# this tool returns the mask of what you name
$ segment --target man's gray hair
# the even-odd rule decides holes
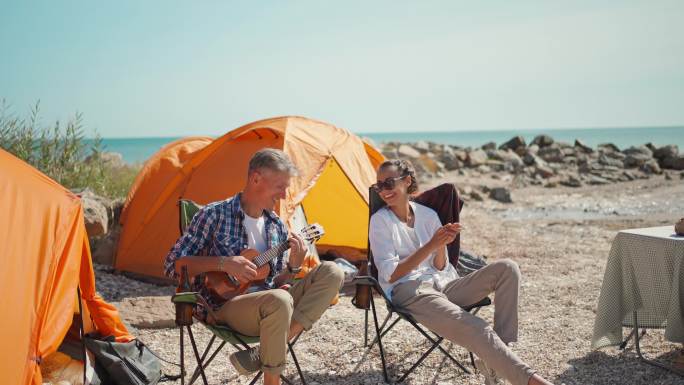
[[[254,171],[261,169],[268,169],[280,172],[286,172],[291,176],[296,176],[300,173],[297,168],[286,153],[280,150],[272,148],[265,148],[256,152],[249,161],[248,174],[250,174]]]

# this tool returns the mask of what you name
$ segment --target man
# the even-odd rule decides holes
[[[206,298],[211,298],[199,274],[214,271],[223,271],[244,283],[256,277],[256,265],[238,254],[245,249],[255,249],[261,253],[286,240],[290,246],[288,262],[283,264],[283,253],[270,262],[270,273],[263,285],[225,302],[214,299],[208,301],[216,318],[209,316],[206,308],[198,313],[209,322],[224,323],[243,335],[260,335],[260,346],[231,354],[230,360],[240,375],[263,370],[265,385],[280,384],[280,375],[286,363],[287,342],[304,330],[309,330],[324,312],[340,289],[344,276],[343,271],[331,262],[324,262],[311,271],[305,278],[294,283],[288,291],[276,288],[292,280],[300,270],[307,248],[300,235],[288,235],[287,228],[273,210],[277,201],[284,198],[292,177],[297,175],[297,169],[286,154],[279,150],[267,148],[255,153],[249,163],[246,184],[242,192],[225,200],[209,204],[197,213],[185,233],[178,240],[165,259],[165,274],[171,277],[178,277],[182,266],[187,266],[189,277],[195,277],[192,288],[199,291]]]

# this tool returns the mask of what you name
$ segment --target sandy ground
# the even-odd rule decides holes
[[[577,188],[563,187],[556,188],[526,187],[512,190],[513,204],[504,204],[489,200],[482,202],[469,201],[464,208],[462,221],[466,227],[462,237],[462,248],[493,259],[510,258],[519,263],[523,276],[520,309],[520,341],[513,347],[519,356],[545,377],[559,384],[684,384],[684,378],[640,362],[630,347],[624,353],[612,348],[591,352],[590,342],[599,293],[611,242],[619,229],[671,224],[684,215],[684,182],[678,176],[669,181],[661,177],[618,184]],[[350,297],[342,297],[340,303],[328,311],[312,331],[304,334],[295,348],[309,384],[383,384],[378,348],[368,351],[363,346],[363,312],[351,306]],[[406,384],[483,384],[483,378],[480,374],[465,375],[436,351],[407,379]],[[422,337],[407,324],[400,324],[387,338],[385,346],[393,375],[401,375],[426,347]],[[99,269],[97,274],[103,296],[115,302],[133,296],[165,296],[174,290],[170,287],[159,287],[135,282]],[[178,362],[178,329],[139,329],[135,334],[166,359]],[[250,379],[237,377],[227,359],[231,349],[225,348],[208,371],[211,384],[247,383]],[[672,358],[682,346],[664,341],[662,330],[650,330],[644,338],[642,348],[649,356]],[[465,178],[449,173],[443,179],[433,180],[431,184],[447,181],[463,186],[507,186],[511,181],[487,177]],[[467,363],[465,349],[445,343],[447,349]],[[193,329],[198,340],[205,342],[211,335],[198,324]],[[294,364],[288,363],[286,375],[296,381]],[[491,322],[492,307],[479,314]],[[177,373],[178,369],[165,363],[167,373]],[[193,361],[188,348],[186,359]]]

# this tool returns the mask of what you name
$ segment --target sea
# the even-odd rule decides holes
[[[529,144],[538,135],[545,134],[551,136],[554,140],[572,143],[577,139],[592,147],[602,143],[613,143],[621,149],[651,143],[657,147],[670,144],[678,145],[680,152],[684,152],[684,125],[676,127],[641,127],[619,128],[540,129],[514,130],[447,131],[433,132],[426,131],[406,132],[355,133],[364,138],[368,138],[377,145],[389,141],[406,142],[429,141],[466,147],[478,147],[489,142],[494,142],[499,145],[520,134]],[[142,163],[166,144],[181,137],[141,137],[139,138],[101,138],[105,151],[121,153],[125,162],[133,164]]]

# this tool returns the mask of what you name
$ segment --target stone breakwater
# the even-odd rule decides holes
[[[529,145],[522,137],[517,136],[499,145],[491,141],[476,148],[422,141],[411,143],[388,142],[380,144],[379,148],[386,157],[408,159],[415,165],[420,182],[427,182],[432,179],[443,177],[446,172],[455,171],[460,175],[473,177],[489,175],[497,180],[506,174],[511,175],[513,187],[523,187],[529,185],[539,185],[551,188],[559,186],[580,187],[584,185],[599,185],[643,179],[664,174],[666,179],[684,178],[684,154],[680,153],[677,145],[657,147],[649,143],[622,149],[611,143],[605,143],[593,148],[578,140],[573,143],[556,141],[548,135],[538,135]],[[506,202],[511,199],[505,191],[493,189],[485,192],[494,199]],[[474,190],[473,198],[478,199],[480,194]]]

